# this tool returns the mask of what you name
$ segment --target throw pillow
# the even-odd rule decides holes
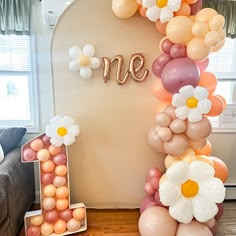
[[[2,147],[3,151],[5,155],[9,152],[13,150],[13,149],[17,147],[17,146],[21,141],[26,132],[26,128],[20,127],[13,127],[9,128],[6,128],[0,129],[0,143]]]
[[[1,144],[0,145],[0,164],[4,159],[4,155],[3,150]]]

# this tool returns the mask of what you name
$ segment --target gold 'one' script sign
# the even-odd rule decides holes
[[[145,81],[147,78],[149,72],[148,68],[144,70],[143,74],[138,76],[138,72],[143,68],[144,64],[144,57],[142,53],[136,53],[131,56],[129,63],[129,67],[125,74],[123,78],[122,77],[121,72],[122,74],[123,57],[120,55],[118,55],[111,60],[109,58],[105,57],[102,58],[103,62],[103,78],[105,83],[106,83],[110,80],[110,76],[111,64],[116,61],[117,61],[116,80],[119,85],[123,85],[129,78],[130,77],[135,81],[140,83]]]

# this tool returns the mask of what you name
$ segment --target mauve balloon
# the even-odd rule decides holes
[[[186,57],[182,57],[184,58],[176,58],[172,60],[166,64],[162,71],[161,77],[162,83],[165,89],[169,92],[173,94],[178,93],[180,88],[187,85],[191,85],[195,88],[198,84],[200,79],[199,70],[195,63],[190,59]]]
[[[164,53],[162,54],[154,60],[153,64],[152,65],[152,70],[155,76],[160,77],[163,69],[168,62],[171,61],[172,57],[168,54],[166,53]]]
[[[191,11],[191,15],[196,15],[196,14],[202,7],[202,0],[199,0],[193,4],[190,4]]]

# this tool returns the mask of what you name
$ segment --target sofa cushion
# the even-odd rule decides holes
[[[26,132],[26,128],[20,127],[12,127],[10,128],[4,128],[0,129],[0,143],[2,147],[3,151],[5,155],[11,151],[15,148],[17,147],[17,146],[21,141]]]
[[[1,144],[0,145],[0,164],[4,159],[4,154]]]

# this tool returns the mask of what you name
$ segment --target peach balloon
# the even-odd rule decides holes
[[[214,168],[214,164],[212,160],[207,156],[201,155],[197,155],[197,160],[204,162],[208,164]]]
[[[195,22],[192,27],[192,33],[195,37],[200,38],[204,38],[205,36],[209,31],[209,27],[207,23],[208,22],[201,21],[203,22]]]
[[[69,203],[67,199],[57,199],[56,204],[56,208],[60,211],[62,211],[66,209],[67,207],[68,209]]]
[[[54,225],[54,232],[57,234],[62,234],[66,231],[67,227],[67,226],[66,222],[60,219],[58,219]]]
[[[185,2],[189,4],[193,4],[197,2],[199,0],[185,0]]]
[[[44,162],[42,161],[46,161],[49,160],[50,156],[50,152],[46,149],[45,148],[40,150],[39,150],[36,155],[37,155],[37,158],[38,160]]]
[[[59,146],[50,145],[48,148],[49,152],[53,155],[56,155],[60,153],[61,151],[61,147]]]
[[[204,40],[205,44],[209,47],[214,47],[218,45],[221,41],[221,39],[220,34],[216,31],[210,31],[205,35]]]
[[[67,227],[68,231],[75,232],[79,230],[81,226],[81,222],[76,220],[73,218],[71,219],[67,222]]]
[[[58,188],[59,187],[60,187],[66,184],[66,177],[62,176],[55,176],[53,180],[53,185]]]
[[[173,18],[172,18],[167,25],[166,30],[166,34],[169,39],[174,43],[186,44],[187,43],[193,38],[192,31],[192,29],[193,21],[186,16],[177,16]]]
[[[120,18],[128,18],[135,14],[138,9],[139,5],[136,2],[136,0],[113,0],[112,3],[112,9],[115,15]]]
[[[187,48],[187,56],[191,59],[195,61],[200,61],[204,60],[209,56],[211,49],[211,48],[206,46],[204,40],[199,38],[194,38],[188,43]]]
[[[170,93],[164,88],[162,83],[160,79],[158,79],[158,81],[157,79],[153,85],[152,90],[153,95],[159,100],[166,102],[171,102],[172,98],[173,95]]]
[[[78,221],[82,221],[85,217],[85,208],[81,207],[81,208],[74,209],[72,215],[73,213],[73,218]]]
[[[48,184],[50,185],[46,185],[43,189],[43,192],[44,196],[49,197],[53,197],[54,196],[56,192],[56,187],[52,184]]]
[[[44,219],[43,215],[38,215],[30,217],[30,224],[34,226],[38,226],[42,224],[44,220]]]
[[[217,80],[216,76],[212,73],[210,72],[204,71],[200,73],[200,80],[198,85],[207,89],[210,94],[214,93],[215,89],[216,91],[217,84]]]
[[[44,146],[43,141],[39,138],[38,138],[34,140],[30,143],[30,146],[33,150],[37,152],[43,148]]]
[[[138,11],[139,9],[139,13],[142,17],[146,18],[146,13],[147,9],[145,8],[141,5],[140,4]]]
[[[163,34],[161,35],[166,35],[166,29],[168,22],[165,23],[161,23],[160,20],[158,20],[155,22],[155,26],[159,33]]]
[[[212,146],[209,140],[207,140],[206,144],[203,148],[195,150],[194,150],[197,155],[201,155],[210,156],[212,153]]]
[[[219,14],[218,14],[214,16],[209,20],[209,24],[210,30],[217,31],[218,31],[218,30],[223,28],[225,23],[225,19],[224,16],[223,16]]]
[[[189,16],[191,12],[191,9],[188,3],[184,2],[182,2],[180,7],[178,11],[173,14],[176,16]]]
[[[52,160],[48,160],[44,162],[42,162],[41,167],[41,168],[43,172],[48,172],[46,173],[51,172],[54,170],[55,166],[54,162]]]
[[[143,236],[156,236],[160,234],[161,231],[161,236],[173,236],[176,234],[177,226],[177,221],[173,219],[170,215],[168,210],[166,208],[158,206],[152,206],[154,207],[147,208],[141,215],[139,219],[138,225],[140,234]]]
[[[167,170],[171,165],[172,165],[178,161],[180,161],[179,158],[171,155],[167,155],[165,158],[165,162],[164,163]]]
[[[59,165],[57,166],[56,166],[55,170],[55,174],[59,176],[65,176],[67,173],[67,166],[65,165]]]
[[[215,172],[215,177],[220,178],[223,183],[226,182],[227,178],[228,178],[228,174],[229,174],[227,165],[220,159],[216,157],[212,156],[208,157],[213,161]]]
[[[212,236],[212,234],[209,228],[208,228],[206,224],[198,222],[199,221],[194,220],[187,224],[180,223],[177,229],[176,236]]]
[[[224,46],[225,42],[225,40],[224,40],[221,42],[216,46],[211,48],[211,52],[213,52],[213,53],[218,51]]]
[[[68,188],[64,186],[60,186],[62,187],[58,187],[56,190],[56,197],[60,199],[66,198],[68,195]]]
[[[56,202],[54,198],[52,197],[45,197],[44,199],[43,197],[42,205],[43,209],[47,211],[54,209],[54,208],[56,204]]]
[[[210,116],[217,116],[221,114],[224,110],[224,102],[221,97],[219,97],[215,95],[211,95],[207,98],[212,102],[212,106],[210,111],[205,115]]]
[[[53,228],[53,224],[52,224],[45,222],[41,225],[41,231],[42,235],[51,235],[53,233],[54,229]]]
[[[205,8],[201,9],[201,10],[197,12],[195,20],[198,21],[208,21],[214,16],[218,14],[217,11],[213,10],[215,9],[209,8]]]

